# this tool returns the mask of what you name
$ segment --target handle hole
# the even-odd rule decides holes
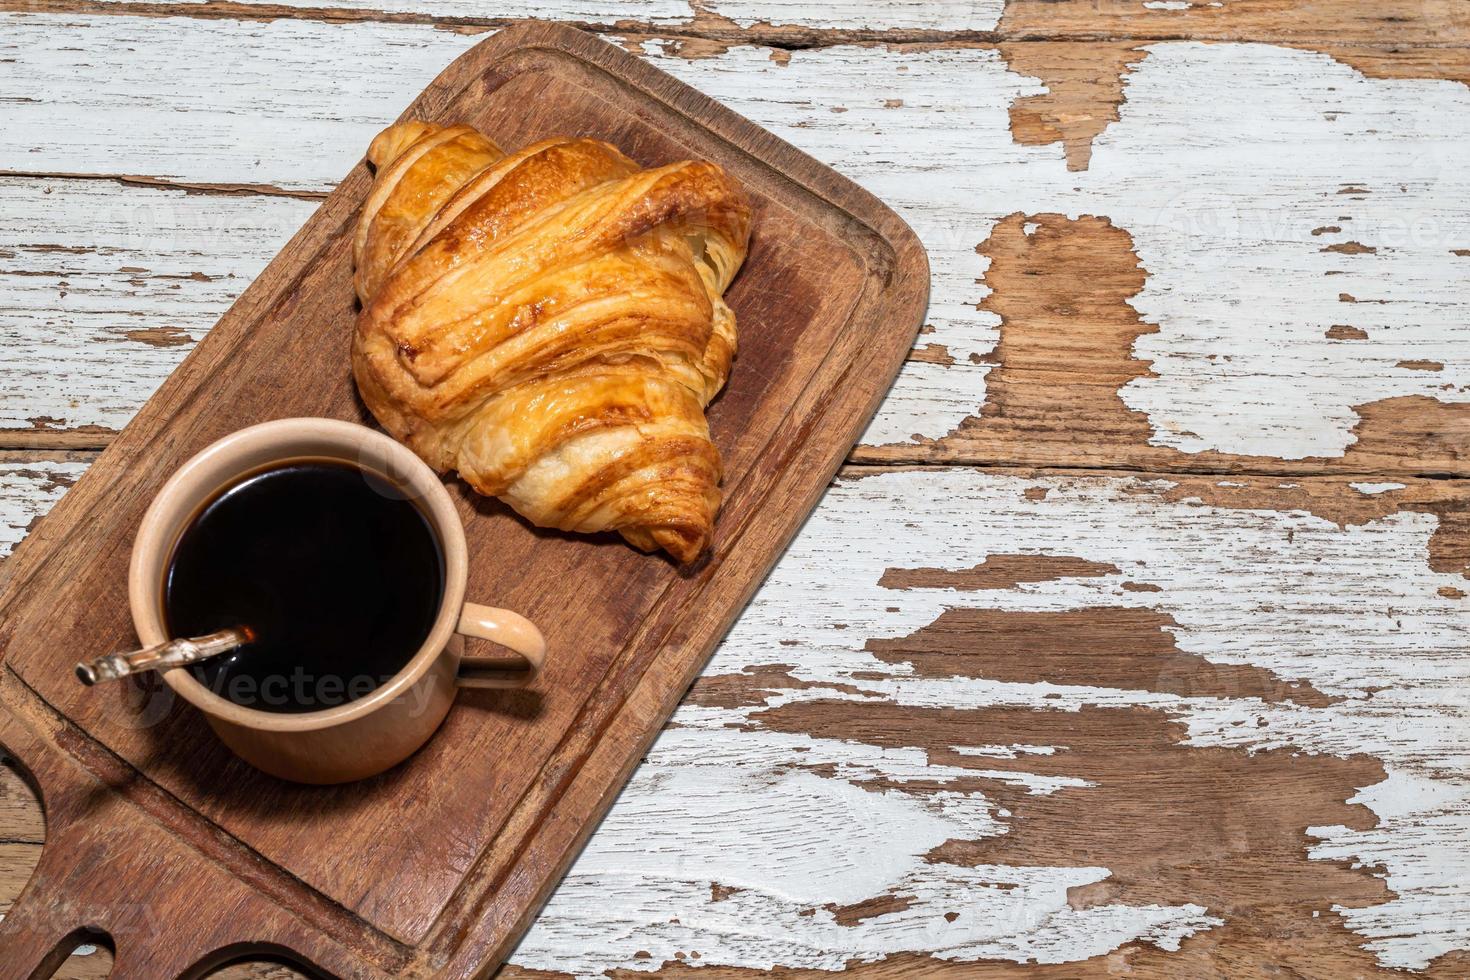
[[[0,844],[0,916],[11,914],[16,901],[38,866],[46,838],[46,824],[42,797],[32,775],[0,745],[0,836],[5,842]],[[116,947],[111,936],[101,929],[82,927],[73,929],[61,938],[30,974],[32,980],[100,980],[111,973]]]
[[[287,948],[271,943],[241,943],[220,949],[205,957],[181,974],[180,980],[283,980],[335,980],[332,975],[320,969],[303,957]]]
[[[0,746],[0,815],[4,815],[0,827],[0,836],[8,843],[0,844],[0,914],[7,912],[38,863],[46,835],[46,826],[42,799],[29,773]]]
[[[115,956],[115,945],[111,936],[103,930],[87,927],[74,930],[62,939],[31,975],[32,980],[102,980],[111,973]]]
[[[528,665],[527,659],[509,648],[489,640],[479,639],[470,639],[467,643],[462,661],[467,668],[515,671],[524,671]],[[474,644],[477,649],[471,650],[469,644]]]

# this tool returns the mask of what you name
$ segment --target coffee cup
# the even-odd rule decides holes
[[[212,690],[185,666],[162,673],[171,690],[202,712],[216,735],[243,760],[279,778],[313,784],[341,783],[375,775],[402,761],[428,741],[446,717],[459,688],[514,688],[533,682],[542,666],[546,646],[539,628],[518,613],[466,601],[468,558],[463,525],[439,476],[410,450],[377,430],[344,421],[293,417],[252,426],[223,437],[190,459],[162,487],[146,512],[135,539],[129,569],[129,605],[139,639],[147,646],[168,640],[166,608],[167,578],[175,546],[210,501],[248,475],[301,460],[333,461],[354,466],[389,484],[418,507],[442,555],[442,588],[437,611],[420,644],[395,673],[358,698],[319,710],[274,711],[245,706]],[[466,637],[490,641],[515,653],[512,658],[483,649],[466,650]]]

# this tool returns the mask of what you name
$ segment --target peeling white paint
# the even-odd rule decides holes
[[[1364,789],[1349,802],[1369,806],[1383,823],[1371,832],[1354,831],[1344,827],[1308,828],[1322,842],[1311,849],[1314,858],[1388,867],[1385,880],[1398,897],[1384,904],[1367,908],[1335,908],[1357,932],[1378,937],[1367,945],[1386,963],[1402,969],[1426,969],[1434,958],[1470,944],[1464,904],[1470,878],[1470,851],[1462,843],[1470,838],[1470,781],[1433,780],[1394,769],[1385,781]],[[1420,862],[1403,862],[1390,842],[1401,834],[1420,838]],[[1405,920],[1412,922],[1415,935],[1410,939],[1402,935]]]
[[[256,4],[299,9],[320,9],[324,6],[340,10],[422,15],[447,21],[464,20],[482,23],[487,19],[506,20],[529,18],[597,25],[610,25],[622,22],[656,25],[676,25],[688,22],[695,15],[689,0],[545,0],[501,2],[491,7],[462,0],[333,0],[328,6],[308,0],[240,0],[246,5]],[[183,3],[205,3],[209,0],[179,0]],[[125,2],[125,0],[104,0],[104,2]]]
[[[1055,753],[1055,747],[1047,745],[1037,745],[1016,744],[1008,746],[980,746],[958,745],[950,746],[951,750],[961,755],[1014,759],[1020,754],[1033,755],[1051,755]]]
[[[823,918],[794,917],[806,896],[831,890],[803,884],[853,860],[843,841],[826,842],[827,815],[789,806],[769,788],[819,766],[833,779],[860,785],[881,769],[897,781],[951,782],[962,769],[928,763],[921,754],[749,727],[758,710],[797,701],[871,698],[918,707],[1027,706],[1037,710],[1075,710],[1084,705],[1153,706],[1184,720],[1190,744],[1374,755],[1385,760],[1390,778],[1356,796],[1383,821],[1369,832],[1319,827],[1312,856],[1381,864],[1399,898],[1374,908],[1339,912],[1388,966],[1414,967],[1450,948],[1470,948],[1470,877],[1445,851],[1463,848],[1470,763],[1470,626],[1436,599],[1436,588],[1461,580],[1426,567],[1433,516],[1401,513],[1347,528],[1305,513],[1230,509],[1163,500],[1171,482],[1089,478],[1029,480],[964,471],[890,473],[838,483],[721,647],[707,674],[782,662],[812,687],[774,690],[764,704],[748,709],[683,708],[513,960],[524,966],[585,971],[610,965],[584,950],[648,949],[657,961],[695,941],[703,962],[812,965],[813,948],[838,959],[933,947],[959,957],[935,922],[945,891],[980,887],[954,869],[924,865],[915,856],[933,835],[993,834],[976,799],[934,821],[937,806],[954,806],[952,796],[883,793],[863,801],[861,825],[915,826],[918,839],[897,830],[844,876],[843,897],[916,894],[910,910],[842,931]],[[1326,708],[1229,698],[923,676],[864,651],[867,640],[908,636],[953,607],[1038,611],[1121,605],[1152,607],[1175,617],[1177,646],[1214,662],[1253,665],[1349,699]],[[1059,540],[1072,555],[1122,568],[1118,575],[1026,584],[1011,590],[885,589],[877,584],[887,566],[968,568],[989,554],[1054,553]],[[1034,883],[1025,900],[1036,927],[989,957],[1076,956],[1122,934],[1099,929],[1085,944],[1061,946],[1035,869],[984,869]],[[785,840],[780,870],[712,853],[710,822],[734,825],[747,840]],[[691,863],[721,868],[723,885],[758,882],[734,916],[686,873]],[[720,813],[681,803],[688,789],[669,790],[672,779],[716,779],[722,798]],[[661,827],[656,857],[645,859],[636,882],[609,872],[624,852],[646,846],[650,826]],[[1056,747],[956,746],[962,756],[1007,758]],[[1157,910],[1112,910],[1107,917],[1130,917],[1130,930],[1151,929]],[[649,894],[647,913],[607,925],[607,907],[634,908]],[[1178,928],[1205,928],[1183,905],[1171,913]],[[1157,584],[1160,593],[1124,592],[1122,581]],[[697,925],[693,934],[667,932],[668,917]],[[629,936],[657,936],[657,949],[635,944]],[[1025,489],[1047,487],[1043,500],[1028,500]]]
[[[935,270],[928,341],[947,347],[955,365],[909,364],[867,438],[880,443],[943,435],[980,405],[999,320],[978,310],[987,260],[973,251],[1003,214],[1106,214],[1132,235],[1150,278],[1134,305],[1162,330],[1136,347],[1158,373],[1125,389],[1129,405],[1149,415],[1161,444],[1283,457],[1342,454],[1360,402],[1402,393],[1465,399],[1470,264],[1448,253],[1467,246],[1467,90],[1449,83],[1370,80],[1324,56],[1263,45],[1156,44],[1130,78],[1122,119],[1100,138],[1088,172],[1068,173],[1059,146],[1016,146],[1006,116],[1015,99],[1045,91],[987,50],[798,49],[784,66],[756,47],[690,63],[650,46],[648,57],[847,173],[895,205],[925,238]],[[1347,528],[1303,513],[1228,509],[1160,499],[1168,481],[1047,479],[927,471],[840,483],[718,653],[711,673],[784,662],[815,688],[774,692],[769,702],[865,697],[930,707],[1149,705],[1178,714],[1193,744],[1379,756],[1390,778],[1358,795],[1382,820],[1372,831],[1316,827],[1313,857],[1381,865],[1399,898],[1373,908],[1336,910],[1389,966],[1414,967],[1470,943],[1470,874],[1464,863],[1470,789],[1470,635],[1457,607],[1436,593],[1464,582],[1426,567],[1432,515],[1400,513]],[[950,959],[1077,960],[1137,939],[1167,948],[1222,921],[1197,905],[1071,909],[1066,888],[1103,879],[1106,868],[956,867],[922,860],[938,841],[998,835],[1007,815],[959,780],[1003,780],[1039,794],[1089,791],[1082,779],[931,764],[923,752],[762,730],[746,710],[682,709],[516,955],[516,963],[593,975],[615,966],[646,970],[682,951],[706,964],[822,966],[922,949]],[[373,133],[449,60],[478,40],[423,26],[7,14],[0,44],[0,169],[113,172],[322,190],[347,170]],[[196,339],[314,206],[282,198],[195,197],[95,181],[0,180],[0,343],[23,356],[0,366],[1,426],[40,416],[119,427],[188,347],[157,348],[118,339],[134,326],[177,326]],[[1098,605],[1148,606],[1174,616],[1179,647],[1218,663],[1256,665],[1347,699],[1328,708],[1086,687],[926,678],[863,651],[867,639],[911,634],[952,606],[1055,611]],[[1122,572],[971,593],[878,588],[888,565],[968,568],[991,553],[1059,554],[1057,545]],[[0,465],[0,553],[61,493],[47,468],[74,477],[83,464]],[[910,895],[909,907],[843,927],[823,904]],[[956,745],[960,757],[1013,759],[1055,753],[1056,746]],[[815,14],[722,3],[722,13],[795,24]],[[1369,340],[1337,345],[1322,336],[1336,322],[1367,329]],[[679,17],[681,3],[647,0],[630,17]],[[566,0],[554,12],[593,20],[608,9]],[[1399,360],[1441,361],[1442,372],[1392,370]],[[1320,250],[1352,240],[1379,250],[1358,256]],[[995,12],[987,0],[972,8],[977,25]],[[715,902],[711,882],[743,890]],[[1158,585],[1158,593],[1126,592],[1122,582]],[[1364,494],[1403,488],[1362,482]]]
[[[0,558],[7,556],[26,535],[32,522],[45,514],[86,469],[86,464],[77,462],[29,461],[23,463],[0,463]]]
[[[1464,344],[1470,265],[1450,252],[1470,245],[1470,171],[1456,163],[1470,155],[1470,88],[1453,82],[1370,79],[1324,55],[1266,45],[1158,43],[1129,76],[1120,120],[1099,137],[1087,172],[1067,172],[1058,146],[1016,147],[1005,113],[1013,100],[1036,91],[987,51],[877,52],[858,56],[853,48],[797,52],[784,68],[760,62],[756,51],[735,50],[719,63],[654,56],[660,66],[727,101],[893,202],[923,236],[935,268],[935,307],[952,315],[931,340],[952,336],[968,352],[993,339],[994,320],[968,310],[976,291],[965,272],[974,260],[964,243],[984,240],[995,218],[1013,212],[1105,215],[1130,234],[1149,279],[1133,306],[1161,331],[1141,337],[1134,350],[1157,374],[1133,381],[1122,391],[1128,406],[1148,414],[1160,445],[1291,459],[1343,455],[1358,417],[1352,406],[1411,393],[1453,401],[1470,399],[1470,345]],[[923,366],[902,380],[864,441],[902,441],[911,431],[937,437],[952,428],[964,399],[950,395],[958,385],[979,394],[968,368]],[[904,100],[903,108],[859,116],[829,112],[861,84],[863,91]],[[1370,339],[1345,346],[1323,336],[1338,322],[1367,329]],[[753,79],[764,74],[802,99],[772,103]],[[1396,370],[1401,360],[1432,360],[1445,365],[1438,373]],[[1378,253],[1343,255],[1323,249],[1356,241]],[[1342,293],[1370,302],[1340,302]],[[847,149],[862,139],[866,153]]]
[[[996,28],[1004,7],[1004,0],[840,0],[822,5],[802,5],[771,0],[705,0],[698,5],[743,27],[761,24],[844,30],[876,30],[988,31]],[[525,17],[592,25],[636,24],[658,26],[685,26],[695,17],[695,5],[683,0],[544,0],[498,4],[492,9],[462,0],[332,0],[331,9],[428,16],[447,22],[462,21],[510,20]],[[241,0],[245,3],[302,9],[322,9],[310,0]],[[186,3],[203,3],[207,0],[181,0]]]
[[[214,197],[160,189],[125,189],[113,182],[89,180],[34,180],[0,176],[0,340],[0,427],[30,429],[37,418],[53,428],[86,424],[120,429],[314,210],[316,203],[277,197]],[[166,347],[136,338],[168,337]]]
[[[942,436],[980,407],[999,318],[979,311],[988,260],[974,253],[999,217],[1016,212],[1106,215],[1132,235],[1150,278],[1133,304],[1161,331],[1141,338],[1135,350],[1157,373],[1124,389],[1127,404],[1149,415],[1157,442],[1189,452],[1209,449],[1282,458],[1341,455],[1351,440],[1355,405],[1401,394],[1470,399],[1470,347],[1462,343],[1470,297],[1470,264],[1450,252],[1470,245],[1470,173],[1455,164],[1470,151],[1470,89],[1452,82],[1371,80],[1321,54],[1254,44],[1157,43],[1129,76],[1122,118],[1099,137],[1089,171],[1068,172],[1059,146],[1019,147],[1010,136],[1008,111],[1015,100],[1046,91],[1037,81],[1014,74],[993,49],[910,51],[855,46],[793,51],[783,66],[765,48],[737,47],[719,56],[689,62],[650,42],[644,53],[657,63],[851,176],[894,205],[922,235],[934,272],[927,343],[946,347],[955,364],[909,363],[864,440],[872,444]],[[5,140],[0,169],[143,173],[183,180],[323,189],[348,170],[372,135],[446,63],[478,40],[420,25],[205,21],[161,18],[7,15],[0,53]],[[247,218],[241,233],[215,245],[220,261],[244,270],[277,239],[252,238]],[[77,425],[102,423],[85,387],[64,419]],[[1344,345],[1323,336],[1335,323],[1361,327],[1370,338]],[[1379,251],[1358,256],[1321,250],[1353,240]],[[85,219],[42,214],[26,219],[81,229]],[[1398,370],[1405,359],[1443,363],[1438,372]],[[220,198],[213,203],[225,221],[242,199]],[[190,139],[177,139],[179,119],[187,117]],[[197,68],[181,75],[173,68],[182,58]]]
[[[1134,352],[1152,363],[1154,375],[1131,381],[1122,394],[1130,407],[1147,413],[1157,430],[1152,442],[1189,452],[1211,450],[1288,458],[1343,455],[1358,419],[1353,405],[1415,393],[1454,402],[1470,399],[1470,358],[1466,354],[1466,318],[1455,306],[1470,294],[1470,267],[1449,251],[1470,241],[1470,175],[1460,163],[1470,154],[1470,88],[1454,82],[1370,79],[1322,54],[1262,45],[1152,45],[1149,56],[1128,78],[1120,122],[1097,140],[1090,178],[1153,182],[1162,192],[1107,212],[1132,234],[1150,280],[1134,304],[1161,332],[1140,338]],[[1369,340],[1343,346],[1323,336],[1334,323],[1364,328]],[[1443,361],[1443,372],[1395,371],[1398,361]],[[1376,249],[1376,254],[1339,254],[1324,249],[1353,242]],[[1255,406],[1249,413],[1221,410],[1221,406]],[[1340,293],[1369,302],[1341,302]]]
[[[701,964],[768,969],[776,966],[840,970],[852,959],[870,962],[907,950],[954,960],[999,959],[1063,962],[1105,953],[1133,940],[1173,949],[1191,933],[1222,924],[1198,905],[1070,908],[1066,891],[1107,877],[1102,868],[964,867],[924,860],[926,853],[950,839],[973,839],[1002,832],[982,794],[860,789],[867,780],[975,778],[977,771],[928,765],[921,750],[895,750],[810,736],[727,729],[737,712],[689,707],[660,739],[512,959],[517,965],[599,978],[609,969],[653,970],[681,954]],[[832,908],[885,895],[905,896],[908,907],[847,924],[837,922]],[[1087,783],[1026,776],[1034,793]],[[818,766],[836,766],[835,777],[812,774]]]
[[[1165,500],[1173,481],[1060,477],[1035,480],[965,471],[895,472],[837,484],[720,649],[707,674],[785,662],[810,688],[777,690],[753,709],[682,708],[515,957],[520,965],[593,974],[612,967],[649,968],[680,951],[699,950],[702,963],[838,967],[845,958],[874,959],[906,950],[934,950],[939,956],[1069,962],[1138,938],[1167,947],[1220,921],[1198,906],[1070,910],[1065,890],[1106,876],[1106,868],[954,867],[922,859],[938,842],[1002,834],[1007,817],[983,793],[986,781],[1025,787],[1030,794],[1089,791],[1085,778],[985,768],[984,758],[1065,757],[1056,745],[955,745],[979,767],[934,764],[923,751],[766,730],[750,716],[768,707],[804,700],[871,699],[916,707],[1026,706],[1038,711],[1149,705],[1178,715],[1193,745],[1371,755],[1384,760],[1389,778],[1354,797],[1381,818],[1374,830],[1313,827],[1312,857],[1382,866],[1398,898],[1373,908],[1337,910],[1389,967],[1415,968],[1450,949],[1470,948],[1470,884],[1462,841],[1470,837],[1470,627],[1436,592],[1463,580],[1426,567],[1434,516],[1405,512],[1346,527],[1300,512],[1230,509]],[[1125,605],[1155,608],[1174,617],[1177,646],[1214,662],[1257,666],[1348,700],[1319,709],[1242,695],[1230,698],[915,675],[905,664],[886,664],[863,649],[868,640],[908,636],[953,607],[1040,611]],[[1116,575],[1024,584],[1009,590],[887,589],[876,584],[888,566],[968,568],[992,554],[1056,554],[1059,540],[1068,554],[1120,568]],[[0,472],[0,528],[18,529],[59,495],[47,468],[75,479],[83,465],[66,463]],[[825,907],[896,894],[912,897],[908,908],[841,927]],[[745,891],[715,902],[710,883]],[[1126,592],[1124,581],[1158,585],[1159,592]],[[1040,501],[1024,497],[1035,486],[1049,491]]]
[[[881,0],[840,0],[819,4],[795,4],[785,0],[717,0],[709,5],[715,13],[728,17],[741,27],[763,24],[827,29],[989,31],[997,27],[1004,8],[1004,0]]]
[[[333,186],[364,155],[367,143],[456,57],[482,39],[424,26],[369,22],[341,25],[283,19],[255,23],[216,19],[0,14],[0,91],[4,91],[0,169],[59,174],[139,174],[197,183],[256,184],[298,190],[322,190]]]

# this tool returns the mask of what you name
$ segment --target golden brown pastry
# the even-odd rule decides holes
[[[362,303],[353,348],[353,372],[364,401],[385,428],[440,471],[455,470],[479,492],[501,498],[536,525],[582,532],[616,530],[641,550],[664,549],[682,564],[707,548],[720,501],[721,460],[710,439],[704,409],[725,383],[736,344],[734,315],[721,297],[746,256],[751,215],[741,192],[716,164],[688,161],[645,170],[606,142],[555,137],[507,154],[474,128],[410,122],[389,127],[374,140],[367,155],[377,174],[359,221],[354,246],[356,292]]]

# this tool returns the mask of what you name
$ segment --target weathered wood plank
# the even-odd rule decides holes
[[[1470,550],[1462,481],[1253,478],[852,470],[840,480],[730,636],[514,958],[519,967],[585,976],[683,961],[716,967],[849,969],[886,977],[898,962],[916,971],[1015,962],[1070,963],[1063,976],[1176,975],[1188,964],[1233,963],[1246,975],[1277,965],[1322,977],[1460,963],[1450,951],[1470,948],[1470,789],[1469,628],[1464,617]],[[33,510],[43,509],[51,491],[32,490]]]
[[[1462,535],[1428,511],[1455,505],[1456,493],[1437,483],[1356,488],[1345,482],[1005,476],[931,470],[841,482],[746,614],[518,954],[517,964],[590,976],[614,964],[632,968],[699,955],[700,964],[837,968],[915,949],[945,960],[1069,960],[1128,945],[1097,971],[1166,975],[1174,942],[1253,976],[1284,963],[1309,976],[1370,975],[1374,964],[1343,926],[1363,932],[1381,963],[1412,968],[1467,942],[1465,836],[1470,830],[1470,785],[1462,775],[1470,741],[1463,691],[1470,672],[1460,575],[1430,570],[1435,537]],[[963,570],[1000,555],[1031,556],[1031,574],[970,589],[902,587],[885,578],[890,567]],[[1117,570],[1080,576],[1069,555]]]
[[[588,975],[690,961],[712,978],[769,966],[842,966],[861,976],[986,975],[1026,956],[1065,960],[1118,946],[1109,959],[1037,968],[1038,975],[1174,975],[1230,963],[1247,973],[1282,962],[1304,975],[1368,974],[1376,964],[1461,970],[1466,937],[1467,750],[1463,482],[1404,479],[1202,479],[925,472],[843,482],[757,601],[516,958],[525,967]],[[938,51],[736,49],[697,63],[667,56],[713,49],[650,43],[648,54],[899,203],[929,240],[936,268],[935,326],[877,424],[864,458],[1222,469],[1462,472],[1465,292],[1464,89],[1372,76],[1464,77],[1462,50],[1343,49],[1383,37],[1418,45],[1454,38],[1463,21],[1415,34],[1453,6],[1341,4],[1295,4],[1189,5],[1012,3],[1002,30],[1134,37],[1166,34],[1274,40],[1326,49],[1366,74],[1307,52],[1249,46],[1043,44]],[[21,367],[0,366],[1,403],[18,421],[58,419],[57,441],[122,424],[171,364],[226,303],[312,208],[309,202],[138,191],[87,180],[67,196],[123,217],[103,220],[36,198],[4,239],[37,284],[0,279],[0,324],[31,344]],[[284,88],[250,86],[273,122],[215,118],[194,107],[205,145],[180,145],[168,105],[192,94],[128,75],[132,100],[106,93],[109,43],[189,45],[195,26],[112,29],[69,17],[93,52],[51,138],[77,140],[75,160],[137,160],[142,167],[13,166],[318,191],[337,177],[396,103],[386,52],[431,76],[442,38],[374,25],[355,62],[334,60],[337,27],[293,33],[284,57],[267,27],[227,25],[211,38],[285,70]],[[0,549],[15,539],[84,462],[0,459]],[[334,68],[369,106],[325,105]],[[774,28],[827,24],[810,10],[769,8]],[[957,4],[908,9],[914,28],[935,28]],[[136,134],[108,119],[101,150],[82,146],[100,114],[133,119]],[[876,31],[886,8],[834,14]],[[23,44],[0,55],[7,97]],[[0,187],[9,202],[40,191],[23,179]],[[1232,129],[1247,108],[1258,130]],[[133,220],[146,232],[118,245]]]
[[[695,15],[689,0],[516,0],[510,3],[498,3],[492,8],[462,0],[342,0],[328,3],[296,2],[279,3],[274,0],[241,0],[239,7],[296,8],[324,13],[347,11],[381,14],[412,14],[448,20],[483,20],[489,16],[500,23],[521,18],[534,18],[579,24],[612,26],[622,24],[657,26],[685,24]],[[186,11],[191,7],[209,7],[209,0],[184,0],[178,6]]]
[[[935,273],[929,332],[868,434],[860,459],[1137,466],[1170,470],[1467,472],[1470,456],[1463,406],[1470,389],[1463,333],[1470,296],[1470,176],[1447,163],[1470,151],[1470,89],[1452,83],[1373,79],[1319,54],[1262,45],[1155,44],[1133,65],[1119,121],[1097,128],[1089,170],[1075,171],[1077,140],[1033,144],[1043,91],[992,49],[896,50],[850,47],[794,52],[774,62],[768,49],[742,46],[700,61],[671,56],[649,42],[647,56],[849,174],[897,206],[927,240]],[[413,25],[276,23],[13,16],[9,68],[28,99],[55,91],[44,112],[24,101],[0,110],[21,136],[0,151],[0,167],[20,168],[41,149],[84,169],[136,170],[180,180],[323,188],[349,166],[376,127],[468,39]],[[6,290],[18,299],[5,325],[27,353],[5,383],[8,426],[54,417],[60,429],[117,428],[185,349],[77,344],[105,327],[55,313],[66,264],[25,252],[34,283]],[[308,209],[305,204],[232,198],[141,198],[108,184],[124,214],[139,200],[158,235],[192,221],[164,275],[199,272],[198,251],[242,278],[226,283],[150,283],[121,303],[112,332],[174,326],[193,337]],[[92,212],[32,195],[23,182],[4,188],[15,203],[7,240],[24,245],[42,228],[65,249],[90,247]],[[219,86],[163,70],[179,56],[221,75]],[[1026,272],[1000,281],[988,270],[997,259]],[[985,384],[997,361],[1008,368],[1000,395]],[[203,91],[243,100],[209,112]],[[177,139],[178,108],[189,111],[191,140]],[[1004,216],[1047,233],[1021,240]],[[271,82],[237,87],[223,84],[239,72]],[[77,386],[51,383],[55,368],[76,372]],[[1108,215],[1106,226],[1045,216]],[[216,70],[204,50],[234,52]],[[153,255],[117,265],[154,269]],[[1006,345],[1001,327],[1032,340]],[[1006,365],[1008,348],[1021,349],[1023,364]]]
[[[181,0],[175,3],[140,3],[128,0],[88,0],[86,7],[100,11],[134,12],[141,8],[171,13],[244,16],[287,12],[297,17],[326,19],[354,16],[359,19],[427,18],[456,25],[501,24],[527,16],[599,28],[641,29],[678,28],[680,33],[735,39],[747,31],[758,37],[806,41],[814,34],[837,33],[897,34],[906,38],[917,34],[994,31],[1000,20],[1006,0],[942,0],[938,3],[916,0],[843,0],[823,5],[755,0],[692,3],[687,0],[636,0],[616,3],[593,0],[555,0],[551,2],[498,4],[493,9],[463,0],[251,0]]]
[[[999,26],[1006,0],[878,0],[841,0],[828,4],[791,3],[786,0],[713,0],[701,6],[711,14],[727,19],[743,29],[797,27],[825,33],[859,31],[882,32],[992,32]]]
[[[1232,0],[1219,4],[1198,0],[1039,0],[1007,0],[1000,29],[1013,35],[1084,39],[1129,37],[1282,42],[1332,47],[1382,44],[1387,39],[1398,45],[1461,45],[1470,39],[1470,14],[1461,0],[1294,0],[1290,4],[1263,0]]]
[[[80,459],[60,460],[43,456],[33,459],[0,459],[0,558],[8,555],[38,521],[87,468],[88,463]]]
[[[44,838],[44,821],[40,801],[12,763],[0,754],[0,919],[4,915],[20,892],[39,859]],[[84,943],[53,976],[56,980],[102,980],[109,975],[113,960],[109,950]],[[278,964],[252,963],[226,967],[208,974],[214,980],[293,980],[304,975]]]
[[[416,25],[360,24],[332,25],[281,20],[268,23],[171,18],[9,14],[0,37],[0,74],[6,95],[0,170],[49,173],[136,174],[210,185],[263,185],[298,191],[329,189],[361,157],[367,141],[455,58],[479,39]],[[192,65],[190,72],[177,71],[182,60]]]
[[[44,821],[39,801],[12,764],[0,757],[0,844],[39,846],[44,840]],[[0,891],[0,907],[8,908],[34,863],[26,864],[19,856],[21,851],[8,852],[5,862],[6,871],[4,891]]]
[[[0,919],[4,916],[23,887],[40,857],[41,843],[44,839],[44,822],[39,800],[0,751]],[[82,943],[53,976],[58,980],[102,980],[110,972],[112,960],[109,950]]]
[[[500,25],[523,16],[559,20],[593,27],[644,30],[663,28],[710,39],[805,46],[864,38],[932,40],[955,34],[999,39],[1122,40],[1186,39],[1288,43],[1326,50],[1381,44],[1390,36],[1396,46],[1436,47],[1470,42],[1470,16],[1458,0],[1302,0],[1288,4],[1250,0],[1217,3],[1188,0],[1014,0],[842,0],[826,4],[746,0],[635,0],[619,3],[579,0],[502,4],[493,9],[460,0],[58,0],[2,0],[0,9],[265,17],[290,16],[319,19],[422,19],[457,25]]]
[[[1088,171],[1066,171],[1055,146],[1017,147],[1006,118],[1031,91],[991,51],[798,52],[782,67],[742,48],[717,61],[661,62],[804,146],[847,147],[840,165],[880,195],[899,203],[929,244],[935,267],[934,341],[950,349],[959,363],[910,372],[867,435],[869,443],[897,443],[915,433],[940,440],[987,362],[1006,364],[1002,323],[1043,335],[1049,357],[1028,363],[1031,394],[1041,395],[1078,383],[1120,388],[1129,409],[1147,416],[1145,435],[1090,447],[1052,417],[1009,434],[1003,449],[1014,453],[1049,431],[1048,462],[1065,446],[1096,450],[1086,462],[1124,464],[1152,455],[1149,466],[1172,470],[1203,451],[1341,466],[1361,405],[1412,395],[1464,401],[1465,365],[1451,366],[1465,320],[1458,311],[1470,266],[1456,251],[1470,247],[1470,190],[1464,170],[1440,164],[1470,147],[1470,89],[1450,83],[1373,80],[1323,56],[1265,45],[1156,45],[1130,75],[1121,119],[1100,136]],[[993,281],[995,216],[1040,214],[1105,215],[1129,234],[1128,256],[1078,241],[1052,250],[1054,279]],[[1079,291],[1134,261],[1143,267],[1113,297],[1144,339],[1096,337],[1089,315],[1070,312],[1092,298]],[[803,94],[800,103],[765,104],[761,95],[779,83]],[[1362,328],[1366,341],[1341,341],[1325,336],[1339,322]],[[1434,463],[1457,465],[1463,442],[1434,452]],[[950,449],[965,459],[996,459],[961,442]],[[849,74],[861,60],[864,76],[883,80],[864,88]],[[1116,372],[1119,358],[1153,362]],[[1423,359],[1443,366],[1435,372],[1408,368]],[[907,448],[884,458],[926,458]],[[1441,107],[1421,116],[1426,100]],[[984,402],[961,409],[969,418]]]
[[[315,203],[260,195],[223,197],[127,187],[111,181],[0,178],[0,345],[6,353],[0,364],[0,426],[50,441],[58,429],[98,439],[123,425],[310,214]]]

